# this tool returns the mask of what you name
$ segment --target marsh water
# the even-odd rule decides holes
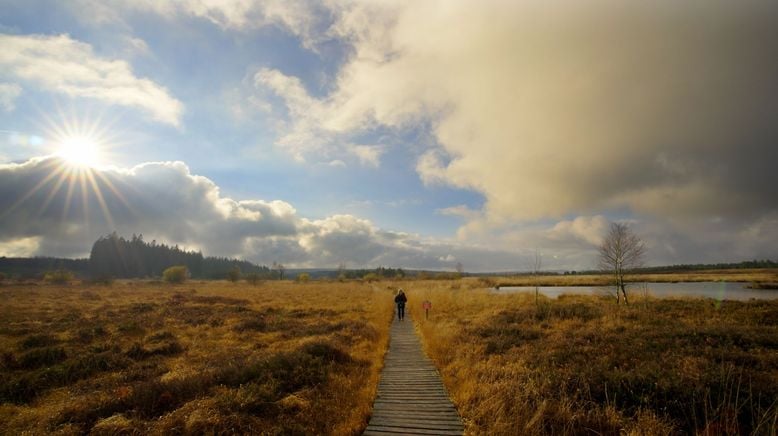
[[[749,283],[733,282],[679,282],[677,283],[632,283],[627,289],[628,294],[639,295],[643,293],[645,284],[649,295],[662,298],[669,297],[704,297],[722,300],[778,299],[778,290],[747,289]],[[614,292],[612,287],[600,286],[542,286],[538,287],[540,293],[550,298],[557,298],[560,294],[607,295]],[[493,290],[500,293],[523,292],[534,292],[536,287],[526,286],[508,286]]]

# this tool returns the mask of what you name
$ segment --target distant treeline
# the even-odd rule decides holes
[[[649,267],[640,268],[639,272],[651,273],[672,272],[696,270],[719,269],[761,269],[778,268],[778,262],[770,260],[752,260],[736,263],[697,264],[685,264],[665,266]]]
[[[99,238],[93,245],[89,260],[89,271],[91,276],[97,278],[107,277],[118,278],[160,277],[166,268],[176,265],[185,265],[194,278],[220,279],[225,277],[228,271],[237,266],[242,274],[255,273],[265,277],[271,277],[271,272],[268,267],[256,265],[246,261],[220,257],[204,257],[201,252],[181,250],[177,245],[172,247],[165,244],[160,244],[155,241],[145,242],[142,235],[134,235],[129,239],[119,236],[115,232],[107,236]]]
[[[164,270],[173,265],[185,265],[193,278],[214,279],[224,279],[229,271],[237,267],[242,275],[255,274],[259,278],[270,278],[274,275],[268,267],[256,265],[250,262],[222,257],[205,257],[199,252],[183,250],[177,246],[170,246],[153,241],[149,243],[145,242],[142,235],[134,235],[128,239],[118,236],[115,232],[97,240],[93,245],[88,259],[74,259],[47,257],[19,258],[15,257],[0,257],[0,272],[6,277],[14,277],[26,279],[39,278],[49,271],[66,270],[74,273],[77,277],[99,279],[161,277]]]
[[[393,268],[379,267],[375,269],[365,269],[341,270],[339,274],[348,279],[361,278],[369,274],[374,274],[380,278],[405,278],[408,274],[401,268]]]
[[[734,263],[698,264],[683,264],[660,266],[644,267],[634,270],[635,273],[643,273],[647,274],[654,273],[666,273],[709,270],[744,269],[763,269],[778,268],[778,262],[771,260],[751,260]],[[574,275],[601,274],[603,271],[595,270],[570,270],[568,271],[541,271],[541,275]],[[534,273],[526,271],[518,272],[504,271],[500,272],[474,273],[469,273],[469,275],[478,277],[522,275],[533,275]]]
[[[63,269],[68,270],[81,277],[85,277],[89,275],[89,259],[74,259],[47,257],[22,258],[18,257],[0,257],[0,273],[2,273],[7,277],[13,276],[26,279],[33,278],[40,278],[45,272]]]

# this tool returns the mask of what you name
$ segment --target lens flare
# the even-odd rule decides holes
[[[46,170],[40,181],[28,191],[23,193],[5,210],[0,211],[0,219],[38,195],[43,195],[38,214],[44,214],[52,204],[62,204],[61,219],[78,223],[78,217],[74,215],[72,205],[81,204],[82,215],[79,227],[88,233],[90,226],[90,218],[94,216],[92,210],[95,205],[102,212],[103,224],[108,228],[115,228],[113,217],[118,205],[123,205],[119,213],[134,213],[128,202],[114,184],[115,180],[111,175],[114,168],[110,165],[111,157],[110,150],[119,144],[120,133],[111,127],[113,123],[106,124],[101,121],[102,117],[79,116],[59,110],[54,117],[48,114],[42,114],[46,125],[43,129],[46,139],[36,136],[31,138],[47,146],[49,154],[39,159]],[[64,201],[54,201],[56,197],[64,195]]]
[[[61,143],[56,155],[62,158],[69,164],[80,167],[96,167],[100,165],[100,147],[96,140],[87,136],[72,136],[64,139]]]

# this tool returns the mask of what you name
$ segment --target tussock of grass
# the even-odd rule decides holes
[[[109,286],[89,284],[87,290],[75,285],[60,288],[10,285],[0,290],[0,345],[4,351],[0,357],[0,433],[183,434],[357,434],[365,429],[387,341],[392,302],[390,294],[358,283],[345,284],[269,282],[254,286],[221,282],[201,282],[178,285],[144,282],[116,282]]]
[[[555,301],[541,297],[536,305],[534,294],[499,295],[480,291],[453,291],[444,283],[431,290],[414,289],[414,285],[406,286],[409,297],[415,301],[432,300],[432,316],[427,322],[419,304],[410,304],[431,357],[436,361],[470,434],[775,434],[778,411],[778,301],[726,302],[698,299],[636,301],[626,308],[606,299],[590,296],[564,296]]]

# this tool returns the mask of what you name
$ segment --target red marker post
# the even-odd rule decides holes
[[[425,300],[422,304],[423,308],[425,311],[425,319],[428,319],[429,310],[432,308],[432,304],[429,300]]]

